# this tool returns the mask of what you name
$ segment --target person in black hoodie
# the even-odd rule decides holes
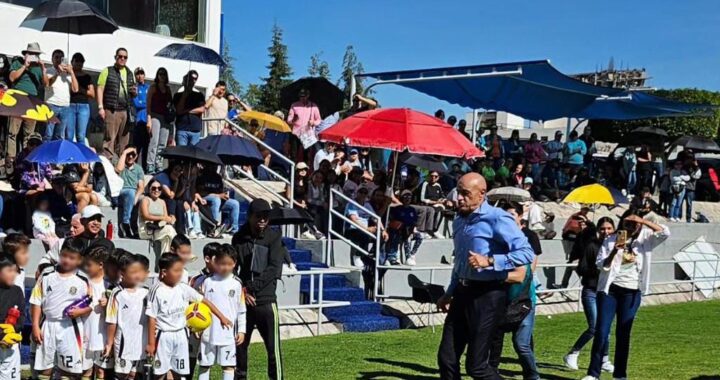
[[[615,225],[613,219],[609,217],[603,217],[598,220],[597,226],[591,222],[586,222],[586,228],[581,232],[576,240],[571,256],[577,256],[578,261],[577,274],[581,277],[582,291],[581,301],[586,318],[588,327],[580,336],[564,359],[565,366],[576,371],[578,367],[577,361],[579,354],[583,347],[594,338],[597,315],[596,297],[598,277],[600,272],[596,264],[597,255],[604,239],[615,231]],[[612,373],[614,366],[609,360],[608,352],[609,346],[605,345],[604,349],[602,370]]]
[[[3,378],[14,379],[20,379],[20,353],[16,346],[22,338],[17,334],[20,334],[23,326],[23,322],[25,306],[25,300],[22,289],[14,284],[15,278],[18,274],[16,265],[14,261],[11,257],[2,255],[0,258],[0,324],[4,324],[11,309],[17,308],[19,312],[19,316],[13,325],[3,325],[0,329],[0,368],[3,368]]]
[[[281,234],[268,228],[271,205],[263,199],[256,199],[250,203],[248,220],[232,238],[232,244],[238,252],[237,266],[236,271],[244,286],[245,296],[247,307],[247,321],[246,336],[250,338],[256,326],[265,344],[268,357],[268,364],[267,375],[269,379],[283,379],[283,374],[279,330],[279,314],[277,305],[276,292],[277,281],[282,275],[282,265],[287,252],[282,242]],[[250,340],[249,338],[237,347],[235,380],[241,380],[248,379],[248,351]]]

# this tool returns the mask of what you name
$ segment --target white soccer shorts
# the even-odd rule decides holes
[[[56,367],[66,372],[74,374],[81,374],[83,371],[83,348],[82,333],[83,329],[82,322],[77,319],[72,320],[66,319],[56,321],[44,321],[41,327],[43,338],[43,343],[38,345],[35,358],[34,369],[40,371],[51,369]]]
[[[0,380],[20,380],[21,370],[20,371],[21,359],[19,351],[19,345],[15,345],[13,348],[4,348],[0,349]]]
[[[200,353],[198,362],[200,366],[207,367],[213,366],[215,364],[225,367],[236,367],[236,347],[233,343],[232,345],[219,346],[204,342],[201,343]]]
[[[96,366],[103,369],[109,369],[113,368],[113,358],[105,358],[102,351],[95,351],[85,350],[85,354],[83,360],[83,370],[86,371]]]
[[[189,375],[189,352],[188,335],[187,330],[182,330],[174,331],[170,332],[164,331],[158,333],[159,336],[156,341],[156,351],[154,365],[154,374],[157,376],[166,374],[169,370],[181,375]]]
[[[142,366],[143,360],[128,360],[120,358],[114,358],[114,364],[115,373],[125,375],[132,373],[137,373],[142,371]]]

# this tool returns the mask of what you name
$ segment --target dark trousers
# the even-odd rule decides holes
[[[142,166],[144,171],[147,171],[147,164],[148,146],[150,138],[147,129],[147,122],[138,121],[135,126],[132,133],[132,143],[136,146],[139,156],[137,160]]]
[[[598,312],[595,336],[593,341],[590,365],[586,374],[600,378],[603,354],[603,347],[607,344],[613,319],[617,316],[616,329],[616,341],[614,359],[614,368],[613,378],[627,378],[627,366],[629,355],[631,331],[635,316],[641,303],[641,294],[639,290],[627,289],[611,285],[608,293],[601,292],[597,293]]]
[[[253,306],[247,305],[247,325],[244,343],[236,347],[236,365],[235,380],[244,380],[248,378],[248,349],[253,332],[256,326],[264,342],[268,359],[267,378],[276,380],[283,379],[283,373],[280,342],[279,323],[279,314],[276,303]]]
[[[491,344],[500,320],[504,317],[506,306],[506,288],[502,282],[473,282],[470,286],[458,285],[455,289],[449,312],[446,318],[442,337],[438,352],[438,362],[441,379],[452,380],[461,380],[460,358],[467,347],[465,370],[472,379],[485,379],[500,380],[501,378],[488,363]]]

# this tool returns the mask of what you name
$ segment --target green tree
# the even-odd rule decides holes
[[[319,52],[314,54],[310,58],[310,65],[308,68],[308,74],[313,77],[323,77],[329,80],[331,76],[328,62],[322,59],[321,56],[324,52]]]
[[[357,56],[352,45],[348,45],[344,54],[342,66],[342,72],[340,77],[337,82],[338,87],[342,88],[345,94],[346,103],[346,107],[349,107],[349,100],[352,95],[351,92],[351,84],[353,75],[364,73],[364,68]],[[365,86],[364,85],[364,78],[359,78],[356,82],[356,93],[364,93]],[[368,95],[372,93],[371,91]]]
[[[272,30],[272,34],[271,45],[268,49],[268,54],[270,58],[270,63],[267,67],[269,71],[268,77],[263,78],[263,83],[261,87],[261,94],[258,108],[263,111],[271,113],[281,108],[280,101],[280,92],[283,87],[290,83],[290,78],[292,71],[288,62],[288,48],[283,42],[283,31],[276,23]]]
[[[221,70],[219,79],[226,82],[226,87],[228,92],[230,93],[239,95],[243,93],[243,87],[235,77],[235,72],[234,63],[235,59],[231,56],[230,47],[227,39],[224,39],[223,46],[222,57],[226,64]]]
[[[710,114],[682,117],[668,117],[625,121],[591,120],[589,124],[592,128],[593,136],[599,140],[611,142],[621,142],[624,136],[637,127],[650,125],[666,130],[671,140],[686,135],[696,135],[713,138],[720,137],[720,108],[716,108]],[[697,89],[681,89],[665,90],[661,89],[654,92],[653,95],[672,100],[686,103],[701,104],[720,106],[720,92],[716,92]]]
[[[247,89],[241,96],[243,101],[254,109],[261,110],[262,86],[258,84],[248,84]]]

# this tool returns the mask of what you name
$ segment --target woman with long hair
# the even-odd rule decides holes
[[[581,278],[582,289],[581,300],[587,324],[587,328],[578,338],[564,359],[565,366],[573,370],[578,370],[578,356],[583,347],[593,339],[596,330],[597,310],[597,286],[599,271],[596,265],[596,259],[602,242],[615,231],[615,223],[611,217],[602,217],[597,221],[597,226],[591,222],[586,222],[586,226],[576,240],[573,251],[580,257],[576,271]],[[601,369],[607,372],[612,372],[614,368],[608,357],[608,344],[606,343],[602,349],[603,357]]]
[[[87,129],[90,118],[90,100],[95,99],[95,89],[90,75],[82,70],[85,62],[84,56],[80,53],[75,53],[72,57],[71,62],[78,84],[78,91],[70,93],[70,108],[69,117],[67,121],[66,135],[67,139],[87,146],[86,139]]]
[[[621,221],[622,226],[618,233],[611,235],[603,242],[597,256],[596,263],[600,271],[597,286],[597,306],[598,312],[595,334],[592,347],[591,360],[586,377],[582,380],[596,380],[600,377],[604,347],[607,343],[613,319],[617,318],[613,378],[618,379],[627,379],[627,367],[629,355],[631,329],[641,302],[641,293],[649,291],[649,279],[652,250],[671,235],[667,226],[657,224],[642,218],[630,211]]]
[[[174,116],[171,110],[172,96],[172,92],[169,85],[168,72],[164,67],[160,67],[157,71],[154,81],[148,90],[147,97],[147,129],[149,137],[148,147],[142,151],[147,152],[146,157],[147,172],[153,174],[162,167],[162,160],[159,153],[166,147],[172,125]]]
[[[139,210],[139,221],[138,225],[139,235],[141,239],[149,239],[161,242],[160,251],[155,254],[157,255],[170,251],[171,240],[176,236],[176,231],[172,226],[176,220],[174,216],[169,214],[165,203],[161,198],[163,191],[163,186],[158,180],[153,178],[148,183],[146,196],[141,199]]]

